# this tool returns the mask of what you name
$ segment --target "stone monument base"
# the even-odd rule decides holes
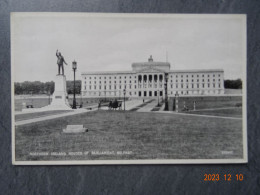
[[[64,131],[62,132],[67,133],[77,133],[88,132],[88,129],[86,128],[82,125],[67,125],[67,128],[62,130]]]
[[[72,110],[72,109],[69,104],[67,91],[66,86],[66,79],[65,75],[56,75],[55,80],[55,88],[54,92],[52,96],[52,101],[50,105],[41,108],[37,108],[23,109],[22,112],[38,112],[56,110]]]

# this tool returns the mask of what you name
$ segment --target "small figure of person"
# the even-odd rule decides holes
[[[116,110],[118,106],[118,102],[116,98],[114,101],[114,109]]]
[[[64,58],[61,54],[60,51],[59,53],[57,49],[56,54],[56,55],[58,59],[57,58],[58,69],[58,73],[60,76],[60,69],[62,69],[62,75],[64,75],[64,68],[63,64],[64,62],[67,66],[67,64]]]
[[[98,111],[101,107],[101,101],[99,101],[98,104]]]

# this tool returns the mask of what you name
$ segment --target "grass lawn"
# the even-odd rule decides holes
[[[24,120],[36,118],[46,116],[58,114],[69,112],[73,112],[69,110],[57,110],[55,111],[46,111],[42,112],[28,113],[23,114],[15,115],[15,121],[19,121]]]
[[[101,110],[58,119],[34,123],[16,127],[15,139],[16,149],[16,160],[22,161],[27,160],[90,160],[94,159],[105,160],[111,159],[115,160],[126,159],[214,159],[243,158],[242,141],[242,120],[238,120],[211,118],[202,117],[155,113],[146,113],[115,111],[105,111]],[[84,152],[89,151],[89,155],[83,155],[73,156],[69,155],[63,156],[37,156],[29,155],[30,152]],[[82,124],[90,130],[86,133],[72,134],[66,134],[61,131],[69,124]],[[115,153],[98,155],[94,154],[93,151],[129,151],[127,154],[119,155]],[[224,154],[221,151],[232,151],[232,153]]]
[[[229,109],[223,109],[209,110],[193,111],[186,112],[186,113],[197,114],[208,115],[221,116],[242,118],[242,108],[231,108]]]

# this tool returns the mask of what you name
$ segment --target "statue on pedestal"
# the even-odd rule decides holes
[[[67,66],[67,64],[64,58],[61,54],[60,51],[59,53],[57,49],[56,54],[56,55],[58,59],[57,58],[58,70],[58,75],[60,75],[60,69],[62,69],[62,75],[64,75],[64,70],[63,61]]]

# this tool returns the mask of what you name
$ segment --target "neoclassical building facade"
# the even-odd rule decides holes
[[[168,97],[175,96],[175,94],[182,96],[212,95],[217,95],[224,94],[224,71],[221,69],[197,70],[170,70],[170,63],[166,62],[154,62],[151,55],[147,62],[133,63],[131,71],[115,71],[85,72],[81,73],[82,79],[82,97],[123,97],[125,92],[125,97],[152,97],[165,96],[165,85],[167,85],[167,91]]]

